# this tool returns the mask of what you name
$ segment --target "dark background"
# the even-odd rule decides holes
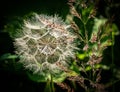
[[[7,33],[2,32],[2,31],[7,23],[9,21],[15,16],[23,16],[31,12],[35,12],[47,14],[51,15],[54,14],[59,14],[64,20],[69,10],[69,8],[67,4],[67,0],[0,0],[0,56],[6,53],[14,53],[14,48],[12,42],[12,40]],[[8,61],[0,61],[0,92],[27,92],[25,91],[32,92],[43,92],[44,83],[42,84],[34,82],[28,79],[26,75],[24,73],[24,69],[21,69],[21,71],[17,71],[17,69],[15,70],[13,65],[10,63],[8,63],[9,59]],[[99,14],[107,18],[111,18],[113,15],[114,19],[113,21],[118,27],[120,31],[120,5],[119,1],[114,0],[100,0],[100,1],[97,5],[98,10],[97,11]],[[119,55],[120,49],[120,36],[116,36],[115,38],[114,53],[114,61],[115,67],[120,67],[120,53]],[[112,75],[111,71],[106,71],[102,73],[103,81],[105,81],[109,80],[112,76]],[[112,92],[113,87],[114,85],[114,92],[120,92],[120,83],[118,82],[117,82],[108,89],[108,92]],[[108,48],[105,53],[106,57],[106,59],[110,61],[111,63],[111,54],[109,54],[109,52],[111,48]]]

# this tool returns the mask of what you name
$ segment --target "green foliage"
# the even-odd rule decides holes
[[[23,65],[15,61],[18,60],[19,57],[17,55],[9,53],[6,53],[0,56],[0,60],[1,68],[3,68],[3,70],[11,71],[12,72],[21,73],[23,67],[21,66]]]
[[[69,2],[69,3],[71,10],[71,18],[68,18],[68,20],[73,24],[71,24],[73,28],[75,33],[77,34],[79,38],[78,43],[80,43],[80,45],[78,45],[79,51],[76,53],[77,59],[76,61],[78,65],[77,69],[78,68],[80,74],[79,75],[80,77],[84,77],[91,82],[91,86],[96,85],[94,83],[92,84],[92,82],[94,82],[99,84],[100,80],[99,78],[100,76],[100,70],[109,70],[112,68],[109,66],[102,63],[107,62],[102,59],[107,57],[104,57],[104,51],[105,51],[107,47],[113,46],[115,42],[114,39],[115,36],[119,34],[119,32],[117,26],[113,23],[111,22],[112,20],[105,18],[101,16],[97,16],[96,18],[97,11],[95,6],[97,1],[93,3],[92,0],[91,1],[77,0],[77,1],[73,3],[74,2]],[[81,72],[85,74],[87,77],[81,75]],[[86,91],[90,90],[89,88],[87,89],[84,87],[86,90]],[[95,89],[94,89],[90,91],[95,91]]]
[[[0,57],[0,60],[13,59],[13,60],[19,57],[16,55],[12,55],[9,53],[7,53],[3,55]]]
[[[43,75],[44,76],[32,73],[29,71],[28,70],[27,74],[30,80],[31,78],[32,81],[39,82],[47,82],[49,80],[50,82],[51,78],[51,75],[46,75],[46,77]],[[61,82],[65,80],[66,76],[66,74],[64,73],[57,75],[53,77],[54,82]]]

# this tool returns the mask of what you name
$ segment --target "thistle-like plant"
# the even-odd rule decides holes
[[[19,63],[20,62],[24,65],[26,69],[28,69],[34,73],[35,75],[39,76],[39,79],[36,81],[44,81],[51,80],[51,75],[53,80],[55,82],[57,82],[63,80],[67,75],[66,73],[70,72],[69,67],[72,62],[71,61],[75,56],[74,50],[76,49],[76,45],[75,45],[74,41],[76,38],[76,37],[72,32],[70,25],[65,24],[61,18],[56,15],[53,17],[54,16],[41,15],[34,13],[28,17],[23,20],[23,22],[19,27],[15,28],[14,29],[14,45],[16,49],[15,53],[20,57]],[[12,26],[11,28],[16,25],[10,25]]]

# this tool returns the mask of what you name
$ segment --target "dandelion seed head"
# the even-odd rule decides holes
[[[76,37],[75,35],[71,33],[69,29],[70,27],[69,25],[65,24],[61,18],[56,15],[55,16],[39,15],[35,13],[29,18],[24,20],[24,25],[20,31],[22,31],[20,35],[21,36],[16,37],[15,40],[14,44],[16,48],[16,54],[21,55],[20,62],[24,64],[25,68],[30,70],[40,75],[44,76],[52,74],[53,77],[64,72],[64,70],[62,67],[64,67],[68,68],[70,61],[69,64],[67,60],[70,56],[70,58],[74,58],[75,53],[74,51],[76,47],[75,43],[74,45],[74,40]],[[58,65],[59,63],[60,65]],[[63,66],[61,67],[59,66]]]

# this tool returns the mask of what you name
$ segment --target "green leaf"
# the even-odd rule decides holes
[[[93,68],[91,66],[87,66],[85,69],[87,71],[89,71]]]
[[[32,81],[39,82],[48,82],[46,81],[51,80],[51,75],[41,75],[30,73],[32,72],[27,72],[28,78],[32,80]],[[67,75],[65,74],[67,73],[61,73],[61,74],[54,76],[52,76],[52,81],[55,82],[60,82],[64,81]]]
[[[0,60],[13,59],[15,59],[19,57],[17,55],[13,55],[9,53],[7,53],[3,55],[0,57]]]

